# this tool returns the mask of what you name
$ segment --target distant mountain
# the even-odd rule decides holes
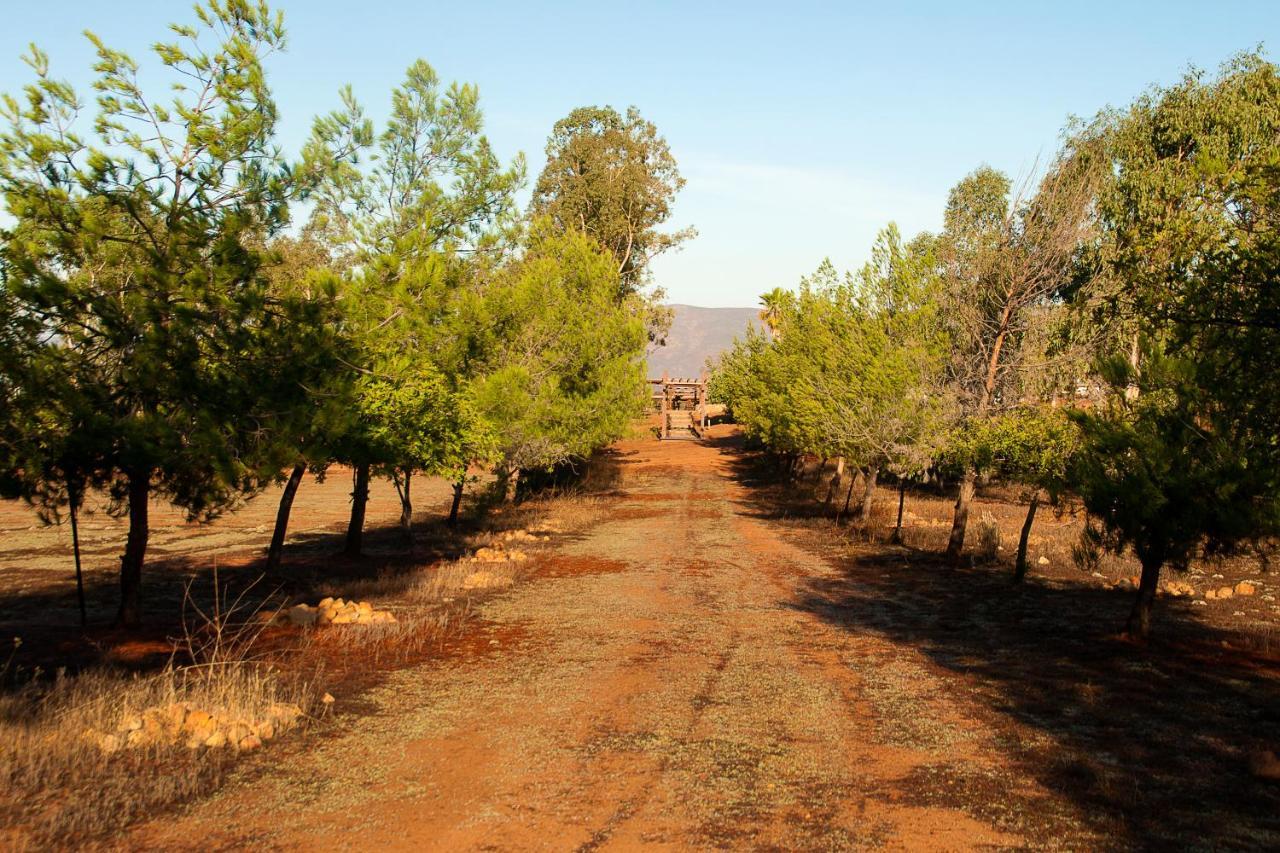
[[[670,305],[674,312],[673,322],[664,347],[658,347],[648,357],[647,371],[650,378],[660,378],[665,370],[669,377],[696,377],[702,372],[709,357],[714,357],[731,347],[735,337],[743,337],[748,325],[761,326],[757,308],[712,308],[683,305]]]

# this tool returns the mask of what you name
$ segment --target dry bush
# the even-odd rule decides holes
[[[981,560],[990,561],[994,560],[998,557],[1001,545],[1001,531],[993,516],[985,511],[977,524],[974,551],[976,557]]]
[[[896,496],[893,502],[873,501],[869,515],[854,515],[849,524],[849,538],[870,543],[888,540],[892,533],[896,522]]]
[[[577,486],[570,490],[562,491],[554,496],[536,496],[516,505],[498,507],[491,511],[491,525],[500,531],[525,527],[536,527],[541,523],[555,522],[565,533],[580,529],[598,520],[608,507],[606,498],[588,493],[587,486]],[[587,480],[592,480],[589,473]]]

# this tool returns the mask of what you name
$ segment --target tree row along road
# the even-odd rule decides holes
[[[977,812],[918,800],[922,775],[964,767],[964,775],[991,775],[1003,763],[995,736],[910,646],[865,632],[849,632],[801,605],[801,586],[836,569],[784,539],[782,525],[757,516],[732,473],[739,454],[731,444],[645,441],[620,444],[621,479],[602,521],[581,536],[566,538],[527,581],[481,605],[470,654],[396,673],[338,724],[336,736],[314,738],[310,749],[230,786],[180,818],[140,826],[128,843],[168,847],[256,845],[355,849],[612,849],[733,846],[825,849],[872,846],[950,848],[1019,846],[1025,839],[1000,830]]]

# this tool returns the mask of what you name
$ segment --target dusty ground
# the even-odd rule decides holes
[[[443,659],[393,671],[375,688],[337,703],[338,720],[326,736],[277,745],[246,763],[230,786],[183,813],[136,827],[120,848],[553,849],[709,848],[1082,849],[1276,847],[1280,842],[1277,787],[1249,775],[1249,752],[1278,742],[1280,695],[1271,660],[1221,648],[1224,635],[1187,602],[1163,606],[1158,628],[1170,639],[1139,649],[1115,639],[1128,596],[1092,580],[1037,579],[1020,591],[1009,589],[1003,568],[947,571],[926,551],[851,544],[824,520],[798,519],[781,510],[736,441],[723,432],[711,443],[632,441],[614,450],[620,480],[606,499],[604,519],[536,560],[525,583],[481,601],[474,625]]]
[[[253,582],[261,596],[305,589],[328,577],[376,574],[388,565],[427,564],[435,556],[430,527],[445,515],[451,494],[449,484],[439,479],[417,478],[414,482],[415,517],[424,534],[417,550],[410,555],[397,528],[401,507],[393,486],[385,479],[372,480],[366,525],[365,559],[357,563],[336,557],[350,512],[351,475],[348,469],[333,467],[321,483],[309,474],[296,494],[282,570],[272,577],[262,577],[261,563],[272,533],[281,489],[273,488],[209,523],[192,522],[164,500],[154,498],[149,509],[151,528],[143,580],[143,609],[146,628],[142,635],[124,636],[111,628],[118,599],[118,571],[127,531],[127,519],[110,514],[106,495],[90,498],[80,520],[80,539],[90,630],[80,633],[69,523],[43,525],[32,508],[21,501],[0,501],[0,660],[8,656],[8,639],[19,635],[23,642],[12,663],[23,670],[103,662],[144,666],[168,655],[164,639],[182,629],[178,621],[190,583],[205,606],[215,567],[222,581],[241,589]]]

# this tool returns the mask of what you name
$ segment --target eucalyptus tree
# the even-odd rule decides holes
[[[1023,402],[1029,374],[1042,369],[1037,348],[1029,346],[1045,316],[1044,310],[1070,282],[1079,248],[1094,236],[1091,212],[1102,172],[1093,160],[1076,157],[1068,150],[1049,167],[1033,194],[1013,193],[1009,178],[986,166],[974,171],[951,190],[945,215],[945,228],[936,242],[941,272],[947,283],[945,307],[952,347],[950,381],[964,422],[980,421]],[[970,503],[975,490],[977,470],[968,465],[962,471],[947,556],[958,561],[963,547]]]
[[[593,237],[614,256],[619,283],[618,299],[639,291],[647,281],[652,260],[695,235],[692,227],[669,233],[659,229],[670,219],[675,196],[685,184],[668,144],[651,121],[645,120],[634,106],[623,115],[611,107],[579,107],[556,123],[546,146],[547,161],[535,185],[529,213],[535,217],[547,217],[558,230],[576,230]]]
[[[313,207],[312,225],[350,265],[343,279],[342,300],[347,326],[357,349],[357,419],[335,442],[337,457],[353,465],[353,501],[346,545],[348,554],[360,553],[370,475],[380,471],[397,482],[406,532],[412,515],[410,480],[415,471],[457,476],[466,469],[465,448],[485,446],[468,400],[470,377],[437,358],[462,333],[452,320],[458,284],[470,280],[465,270],[469,258],[502,250],[515,216],[514,196],[524,180],[523,157],[503,167],[483,134],[478,91],[473,85],[442,86],[434,69],[420,59],[409,66],[404,83],[392,91],[392,112],[384,130],[378,135],[348,86],[341,92],[342,108],[315,121],[301,169]],[[387,419],[418,416],[421,428],[436,442],[434,451],[411,435],[414,423],[394,423]]]
[[[34,47],[27,59],[36,77],[21,99],[5,96],[0,137],[0,188],[13,223],[2,241],[6,300],[23,322],[23,368],[5,396],[17,399],[25,420],[18,431],[28,437],[58,423],[69,439],[55,444],[73,458],[21,467],[28,493],[48,502],[95,485],[110,490],[113,511],[128,512],[129,531],[121,566],[120,623],[133,626],[141,617],[139,593],[148,537],[148,499],[164,495],[196,518],[211,518],[255,491],[277,473],[290,451],[279,416],[307,403],[306,379],[327,353],[324,299],[278,298],[269,292],[252,239],[283,224],[289,187],[287,169],[272,144],[276,114],[262,63],[285,43],[282,19],[262,2],[215,0],[195,8],[196,24],[172,26],[174,40],[153,46],[160,69],[145,76],[173,84],[154,91],[143,88],[141,64],[89,33],[96,55],[97,114],[87,135],[79,125],[84,106],[72,87],[51,75],[47,56]]]

